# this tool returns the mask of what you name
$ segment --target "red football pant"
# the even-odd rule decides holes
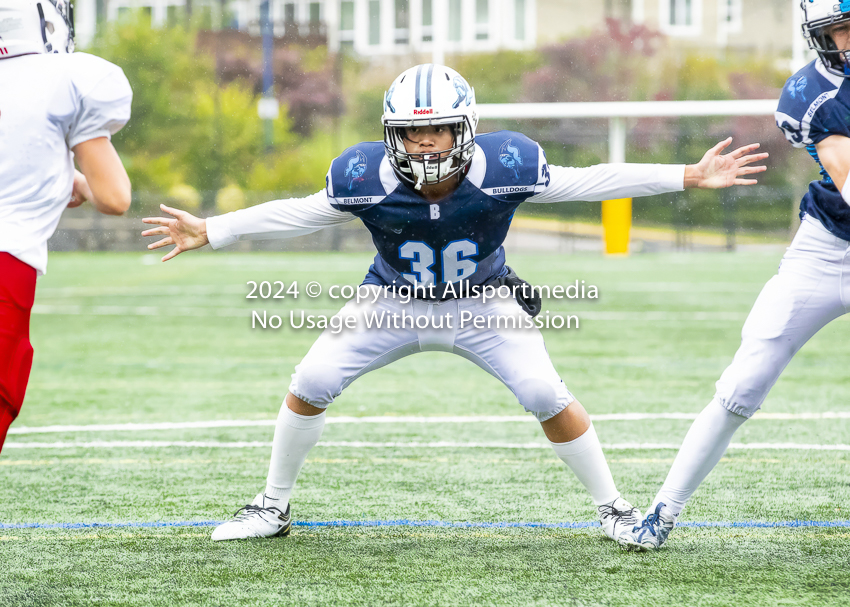
[[[7,253],[0,252],[0,452],[4,443],[8,428],[19,413],[23,402],[32,365],[33,351],[29,338],[29,326],[31,310],[33,306],[37,273],[35,269]]]

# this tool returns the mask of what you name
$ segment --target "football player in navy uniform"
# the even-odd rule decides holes
[[[513,391],[520,405],[538,419],[554,450],[590,492],[605,533],[614,540],[641,520],[640,513],[619,495],[588,414],[563,383],[550,360],[538,327],[522,328],[522,320],[539,311],[539,303],[521,295],[490,298],[469,289],[523,284],[505,264],[503,242],[517,207],[524,202],[541,203],[631,197],[678,191],[686,187],[718,188],[755,182],[744,177],[765,169],[750,164],[767,156],[751,153],[758,145],[745,146],[725,156],[720,153],[731,141],[718,143],[697,165],[601,165],[588,168],[549,166],[540,146],[520,133],[504,131],[478,135],[475,93],[463,77],[447,67],[427,63],[403,72],[384,95],[384,141],[357,143],[332,162],[323,191],[305,198],[275,201],[203,221],[183,211],[162,207],[173,218],[146,218],[145,223],[161,225],[142,234],[165,236],[148,248],[176,245],[162,260],[209,243],[217,249],[242,239],[292,237],[359,218],[370,232],[378,252],[363,282],[374,292],[374,300],[349,302],[338,315],[360,321],[354,329],[323,332],[296,369],[276,425],[267,487],[229,521],[213,531],[213,540],[287,535],[291,524],[289,500],[300,468],[322,434],[327,406],[349,385],[363,374],[420,351],[450,351],[475,363]],[[363,318],[374,311],[417,319],[401,326],[364,328]],[[496,322],[492,319],[514,319],[520,325]],[[480,320],[462,324],[462,318]]]
[[[37,277],[47,272],[47,241],[55,230],[63,210],[89,202],[102,214],[121,215],[130,205],[130,181],[109,138],[130,119],[131,88],[120,68],[96,56],[74,52],[72,8],[67,0],[0,0],[0,449],[10,425],[20,412],[29,378],[33,355],[28,333]],[[82,171],[74,169],[74,159]]]
[[[826,324],[847,312],[850,301],[850,182],[850,64],[850,3],[833,0],[802,0],[803,34],[819,56],[789,79],[784,88],[775,114],[777,125],[792,145],[805,149],[820,168],[821,180],[812,182],[800,205],[801,226],[782,260],[777,274],[766,283],[743,326],[741,346],[717,383],[715,396],[693,423],[665,481],[641,525],[621,537],[621,543],[633,550],[657,549],[665,543],[687,501],[724,454],[736,430],[756,412],[788,363],[801,347]]]

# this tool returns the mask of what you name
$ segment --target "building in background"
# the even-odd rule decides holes
[[[799,33],[799,0],[599,0],[590,3],[586,0],[271,0],[276,36],[325,36],[331,51],[346,47],[367,58],[452,53],[484,52],[505,49],[526,49],[560,41],[601,27],[609,17],[663,32],[674,48],[761,55],[787,59],[793,55],[797,65],[804,59],[803,41]],[[148,11],[154,28],[184,18],[188,11],[214,27],[227,27],[258,32],[260,0],[76,0],[78,40],[84,47],[96,33],[98,25],[119,18],[122,12],[136,7]]]

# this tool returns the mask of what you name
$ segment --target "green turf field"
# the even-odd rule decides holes
[[[333,313],[342,301],[305,296],[306,283],[358,285],[371,259],[365,254],[187,254],[163,265],[152,255],[111,254],[52,254],[48,275],[40,279],[32,326],[35,361],[26,403],[0,459],[0,605],[679,605],[847,605],[850,601],[850,451],[821,448],[850,443],[850,421],[848,411],[847,347],[850,323],[839,319],[816,336],[793,361],[766,401],[765,413],[790,415],[752,420],[735,436],[735,443],[767,443],[775,448],[732,449],[692,500],[681,521],[696,525],[675,530],[665,551],[652,554],[623,553],[590,524],[596,517],[589,497],[547,446],[537,423],[499,418],[524,415],[509,390],[467,361],[441,352],[415,355],[360,379],[337,400],[328,416],[406,418],[330,423],[304,469],[291,507],[298,525],[287,539],[212,544],[210,521],[222,521],[264,487],[272,428],[292,370],[319,332],[301,329],[251,330],[251,309],[286,315],[290,309]],[[595,425],[624,496],[645,509],[660,484],[691,421],[668,414],[699,412],[713,395],[713,383],[734,355],[745,316],[764,282],[774,273],[782,251],[728,254],[665,254],[606,259],[594,256],[512,256],[511,263],[527,280],[552,286],[581,280],[599,287],[599,300],[548,301],[545,309],[579,316],[580,329],[544,331],[549,352],[567,384],[592,415],[647,413],[667,415],[634,421],[600,419]],[[255,425],[29,432],[25,428],[99,424],[207,422],[238,419]],[[249,281],[299,281],[299,299],[245,300]],[[759,527],[751,524],[795,521],[833,522],[833,527]],[[497,416],[489,421],[410,421],[411,417]],[[129,524],[125,526],[70,528],[77,523]],[[494,526],[487,523],[542,523],[548,526]],[[785,443],[812,445],[820,449],[793,449]],[[708,522],[744,524],[709,528]],[[361,526],[322,525],[335,520]]]

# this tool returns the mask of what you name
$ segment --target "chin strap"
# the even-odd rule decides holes
[[[41,3],[37,3],[37,8],[39,15],[40,19],[41,29],[42,36],[46,51],[50,54],[52,51],[52,45],[48,42],[46,34],[46,21]]]

